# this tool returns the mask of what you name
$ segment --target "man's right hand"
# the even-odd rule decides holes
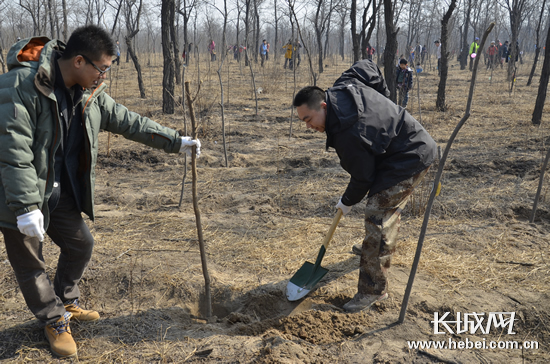
[[[343,204],[341,198],[340,199],[338,203],[335,207],[341,209],[343,214],[344,215],[345,215],[351,211],[352,206],[348,206]]]
[[[20,232],[25,235],[32,237],[37,237],[41,241],[43,241],[45,232],[44,227],[44,218],[42,212],[38,209],[19,216],[17,218],[17,226]]]

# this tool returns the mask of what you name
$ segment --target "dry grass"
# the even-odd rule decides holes
[[[352,244],[363,240],[362,207],[357,206],[341,222],[322,264],[330,269],[327,281],[311,294],[317,305],[347,323],[331,329],[331,337],[319,338],[335,345],[320,347],[296,343],[286,326],[272,321],[294,309],[280,293],[289,277],[305,262],[313,259],[333,217],[335,204],[350,178],[339,166],[336,153],[324,151],[324,136],[306,131],[297,119],[292,120],[293,134],[289,139],[292,93],[309,83],[305,60],[296,73],[296,89],[293,83],[294,74],[271,60],[263,70],[254,64],[257,88],[262,87],[257,116],[249,69],[230,60],[222,69],[229,167],[223,167],[218,67],[202,59],[199,78],[195,61],[185,71],[194,91],[202,80],[196,107],[204,153],[199,160],[199,194],[217,324],[202,319],[203,279],[190,194],[190,172],[186,180],[182,210],[177,209],[182,180],[183,158],[144,148],[121,138],[111,137],[110,154],[107,158],[107,133],[102,133],[97,183],[97,220],[90,223],[96,242],[94,257],[82,283],[83,303],[100,311],[103,318],[99,326],[76,326],[81,362],[284,362],[286,354],[296,355],[298,362],[332,362],[344,360],[340,348],[348,339],[349,323],[337,308],[355,292],[358,259],[349,253]],[[471,115],[454,144],[446,164],[441,195],[435,201],[426,239],[415,290],[429,296],[432,289],[441,294],[428,303],[436,310],[461,304],[472,312],[471,297],[480,290],[488,293],[475,304],[494,310],[505,309],[491,306],[495,291],[517,302],[525,317],[521,325],[526,332],[535,328],[541,345],[548,345],[550,335],[547,299],[550,283],[547,182],[541,198],[536,224],[527,224],[549,135],[545,120],[539,128],[529,124],[537,88],[526,86],[528,64],[521,66],[515,91],[510,95],[503,71],[497,70],[489,81],[489,72],[480,71]],[[1,264],[0,297],[3,306],[0,357],[8,361],[51,361],[45,341],[25,306],[8,263]],[[448,112],[436,112],[437,72],[426,67],[420,78],[420,115],[416,89],[410,94],[409,111],[422,122],[442,149],[465,110],[470,73],[453,63],[448,84]],[[122,104],[165,125],[184,129],[181,105],[175,115],[162,115],[162,66],[157,54],[143,73],[148,98],[140,100],[134,67],[124,62],[111,73],[110,94]],[[398,271],[407,271],[412,261],[433,175],[418,189],[404,214],[399,248],[392,261]],[[317,84],[326,89],[350,64],[334,58]],[[404,282],[398,275],[392,277],[392,300],[378,310],[395,316]],[[382,318],[373,313],[366,316],[350,316],[359,327],[371,327]],[[48,242],[45,251],[50,273],[54,272],[56,250]],[[295,320],[311,320],[322,330],[330,319],[304,315]],[[413,296],[412,317],[425,317],[418,299]],[[412,360],[417,356],[396,358],[386,353],[380,357],[389,361]],[[17,331],[18,342],[7,339]],[[6,254],[2,245],[0,259],[5,262]],[[527,358],[549,358],[542,353]],[[180,101],[181,87],[174,97]]]

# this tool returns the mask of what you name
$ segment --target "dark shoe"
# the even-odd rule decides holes
[[[45,325],[45,334],[50,346],[52,353],[58,357],[75,357],[77,354],[77,347],[70,330],[69,324],[71,317],[71,313],[67,311],[61,319],[51,324]]]
[[[343,309],[348,312],[358,312],[367,309],[373,305],[374,303],[382,301],[388,298],[388,294],[386,293],[382,295],[360,295],[358,292],[350,301],[343,306]]]
[[[75,300],[68,301],[64,303],[66,311],[72,314],[72,319],[79,321],[96,321],[101,317],[97,311],[90,310],[86,310],[80,307],[78,299],[73,299]]]
[[[352,253],[360,256],[362,253],[362,244],[354,244],[352,248]]]

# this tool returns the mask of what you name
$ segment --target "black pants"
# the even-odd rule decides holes
[[[53,285],[46,272],[46,266],[42,252],[44,244],[37,238],[27,236],[16,230],[5,228],[0,228],[3,234],[9,261],[13,269],[21,291],[28,307],[38,319],[47,324],[56,321],[65,314],[64,301],[79,298],[80,294],[78,284],[91,258],[94,242],[93,238],[76,205],[71,195],[62,192],[56,208],[51,214],[47,234],[60,249],[60,253]]]

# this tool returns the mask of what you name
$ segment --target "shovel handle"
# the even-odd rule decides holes
[[[327,234],[324,239],[323,244],[326,250],[327,249],[330,242],[331,241],[334,234],[336,228],[343,214],[342,210],[339,208],[334,218]]]

